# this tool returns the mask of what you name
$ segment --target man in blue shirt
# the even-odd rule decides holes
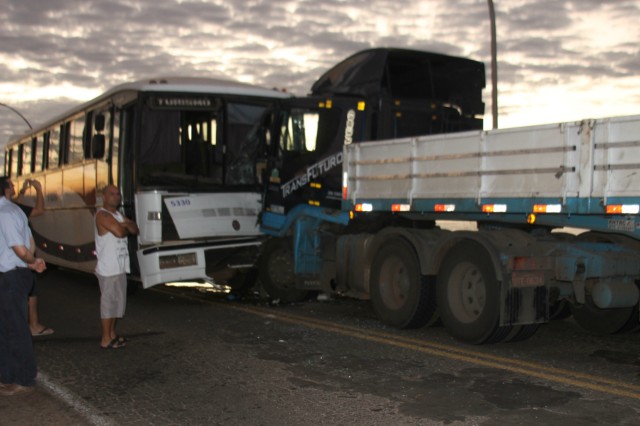
[[[10,199],[20,207],[27,217],[29,222],[34,218],[43,215],[45,211],[44,204],[44,196],[41,183],[34,179],[25,179],[23,187],[16,196],[15,188],[11,186],[3,192],[7,199]],[[29,323],[32,336],[46,336],[54,333],[53,329],[44,325],[39,322],[37,288],[37,282],[35,282],[29,297]],[[22,199],[29,187],[35,189],[35,204],[33,207],[25,204]]]
[[[33,390],[37,371],[30,329],[28,323],[28,297],[34,282],[31,271],[42,272],[46,267],[44,260],[34,256],[35,247],[26,216],[18,206],[4,196],[5,190],[13,184],[9,177],[0,177],[0,395],[15,395]]]

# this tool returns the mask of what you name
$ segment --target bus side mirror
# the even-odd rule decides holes
[[[94,127],[97,132],[100,132],[104,130],[105,124],[105,117],[103,114],[99,114],[95,116],[94,125]]]
[[[102,134],[97,134],[93,136],[92,143],[92,158],[99,159],[103,158],[105,151],[105,136]]]

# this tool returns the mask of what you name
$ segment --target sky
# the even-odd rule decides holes
[[[424,50],[476,59],[486,64],[487,86],[483,95],[486,104],[485,129],[492,127],[490,23],[487,0],[62,0],[0,0],[0,102],[19,111],[34,127],[73,106],[91,99],[113,86],[128,81],[163,76],[195,76],[231,79],[253,84],[284,89],[296,95],[306,95],[314,81],[331,66],[354,53],[371,47],[392,47]],[[533,125],[640,113],[640,0],[494,0],[497,32],[498,80],[498,122],[500,128]],[[26,123],[11,109],[0,106],[0,148],[13,136],[29,130]]]

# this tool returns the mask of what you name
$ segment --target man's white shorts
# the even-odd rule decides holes
[[[98,279],[101,293],[100,307],[101,319],[114,318],[122,318],[125,312],[127,292],[127,281],[126,274],[121,274],[107,277],[96,274]]]

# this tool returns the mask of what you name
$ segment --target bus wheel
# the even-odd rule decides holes
[[[404,239],[394,238],[385,243],[375,256],[373,261],[371,275],[371,299],[374,311],[382,321],[392,326],[400,328],[413,328],[433,323],[437,320],[435,290],[435,285],[426,277],[421,275],[418,259],[412,247]]]
[[[309,298],[310,292],[303,290],[295,289],[295,283],[294,264],[293,253],[286,239],[275,238],[268,241],[265,245],[259,260],[259,277],[264,291],[268,294],[271,299],[278,299],[287,303],[299,302]]]
[[[500,283],[497,279],[490,256],[481,245],[473,241],[465,241],[460,243],[449,252],[444,261],[438,276],[437,285],[438,304],[442,321],[451,335],[464,342],[473,344],[492,343],[500,342],[509,337],[512,327],[499,327],[500,307]]]
[[[605,335],[632,331],[639,327],[638,310],[637,306],[629,308],[601,309],[595,305],[588,294],[586,303],[582,305],[572,304],[570,306],[573,316],[577,324],[584,329],[592,333]]]

